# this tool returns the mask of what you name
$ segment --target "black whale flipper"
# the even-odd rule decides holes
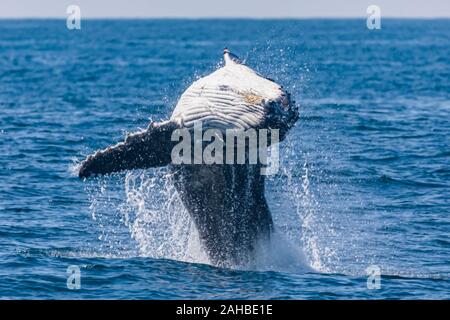
[[[143,131],[128,135],[124,141],[115,145],[99,151],[94,154],[89,156],[81,163],[79,171],[79,178],[87,178],[94,175],[103,175],[119,171],[164,166],[171,162],[171,152],[172,148],[175,143],[171,141],[172,132],[179,127],[175,123],[167,121],[168,122],[151,123],[147,129]]]

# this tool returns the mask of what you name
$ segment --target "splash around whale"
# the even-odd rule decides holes
[[[212,264],[219,266],[245,266],[253,262],[260,243],[264,243],[270,240],[274,230],[271,214],[265,197],[265,175],[261,173],[267,164],[262,161],[252,161],[252,149],[262,154],[270,147],[283,140],[288,132],[298,119],[298,108],[285,89],[273,81],[262,76],[241,62],[237,56],[224,49],[224,66],[211,74],[194,82],[181,96],[170,118],[162,122],[151,122],[147,129],[127,136],[125,141],[99,151],[89,156],[80,164],[78,174],[80,178],[87,178],[94,175],[103,175],[125,170],[140,169],[168,166],[171,173],[171,179],[183,204],[189,213],[197,229],[200,241]],[[216,161],[195,161],[195,157],[186,151],[191,145],[203,155],[209,146],[209,156],[216,158],[223,151],[242,151],[241,146],[245,147],[241,155],[237,152],[224,163]],[[195,130],[200,122],[202,132],[214,130],[214,134],[209,134],[209,140],[217,143],[213,149],[210,145],[196,144]],[[248,136],[249,131],[264,132],[271,132],[270,137],[265,144]],[[244,132],[242,139],[223,140],[220,135],[231,130]],[[194,161],[175,161],[174,155],[180,155],[179,145],[183,134],[185,143],[181,154],[187,159],[194,157]],[[186,137],[186,131],[193,139]],[[180,135],[180,129],[185,133]]]

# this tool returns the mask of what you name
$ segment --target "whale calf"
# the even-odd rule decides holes
[[[198,231],[201,243],[212,264],[219,266],[246,265],[254,261],[257,242],[270,239],[273,228],[273,222],[265,196],[265,176],[260,169],[265,166],[261,162],[253,163],[248,162],[248,150],[244,163],[212,163],[198,162],[180,163],[173,161],[173,151],[179,142],[174,137],[176,130],[186,130],[192,134],[197,123],[201,123],[203,132],[211,129],[224,133],[233,130],[262,130],[277,131],[278,138],[281,142],[298,119],[298,108],[288,92],[281,86],[270,79],[264,77],[244,64],[236,55],[224,49],[224,66],[207,76],[197,80],[182,94],[170,118],[166,121],[150,123],[147,129],[128,135],[124,141],[88,156],[79,166],[79,177],[84,178],[126,170],[168,166],[171,173],[171,179],[183,204],[189,213]],[[268,145],[262,145],[258,142],[257,148],[264,149],[273,142],[269,141]],[[237,148],[233,140],[232,148]]]

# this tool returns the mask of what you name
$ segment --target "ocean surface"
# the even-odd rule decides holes
[[[0,20],[0,299],[450,299],[450,20],[382,20],[382,30],[368,30],[364,19],[339,20],[82,20],[82,30],[67,30],[65,20]],[[272,244],[252,267],[224,269],[211,266],[199,246],[196,231],[167,177],[167,169],[133,171],[81,182],[74,173],[76,164],[88,154],[123,138],[124,134],[147,126],[149,120],[167,119],[178,98],[192,81],[220,67],[223,48],[228,47],[250,66],[288,88],[300,106],[300,120],[281,146],[281,171],[268,179],[266,193],[275,223],[276,235]],[[74,283],[67,272],[69,265],[80,270],[80,289],[69,289]]]

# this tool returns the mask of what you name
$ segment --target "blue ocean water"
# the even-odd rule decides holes
[[[368,30],[364,20],[97,20],[82,21],[82,30],[67,30],[64,20],[0,20],[0,299],[217,299],[450,299],[450,20],[386,20],[381,30]],[[279,173],[268,180],[266,193],[280,239],[251,270],[223,269],[208,265],[196,239],[196,232],[167,179],[165,169],[129,172],[82,182],[73,173],[75,164],[91,152],[121,139],[124,133],[168,117],[182,91],[195,79],[218,68],[225,45],[246,60],[247,64],[291,90],[301,109],[301,118],[281,147],[282,164]],[[67,268],[73,264],[81,269],[81,289],[69,290]],[[380,288],[368,289],[367,267],[381,268]]]

